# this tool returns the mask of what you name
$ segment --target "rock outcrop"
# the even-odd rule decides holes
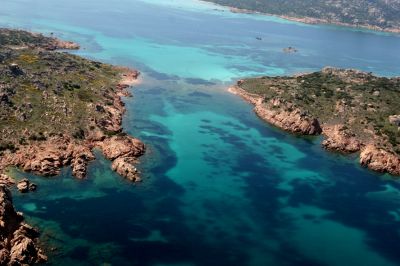
[[[103,152],[106,158],[114,162],[112,164],[112,169],[121,175],[129,180],[136,182],[140,181],[139,173],[134,165],[137,163],[137,158],[144,154],[145,150],[145,145],[139,140],[134,138],[127,135],[121,136],[115,136],[108,138],[101,142],[98,142],[97,145]]]
[[[35,191],[37,189],[37,185],[33,183],[32,183],[27,179],[25,178],[23,179],[17,183],[17,189],[22,193],[26,193],[30,191]]]
[[[368,145],[361,151],[360,158],[360,164],[369,168],[375,171],[382,172],[387,172],[394,175],[400,175],[400,158],[396,155],[385,150],[377,148],[373,145]]]
[[[5,174],[0,174],[0,185],[4,185],[8,187],[10,187],[15,184],[15,180],[9,176]]]
[[[48,49],[51,50],[63,49],[70,50],[76,50],[80,49],[80,45],[74,42],[69,41],[65,41],[58,39],[54,39],[53,43],[53,46],[49,46]]]
[[[40,248],[37,243],[38,241],[39,234],[37,230],[25,223],[21,213],[17,213],[13,207],[11,193],[5,185],[0,184],[0,261],[0,265],[8,265],[12,266],[19,265],[31,265],[42,262],[45,262],[47,259]]]
[[[116,172],[127,179],[128,180],[134,182],[140,182],[141,180],[139,173],[135,166],[136,162],[137,164],[137,159],[134,157],[122,157],[115,159],[112,164],[112,170]]]
[[[273,109],[269,108],[267,104],[261,103],[255,106],[254,111],[259,117],[277,127],[289,132],[301,134],[306,135],[317,135],[321,134],[322,130],[318,120],[304,113],[299,109],[293,109],[295,110],[287,109],[279,109],[281,108]]]
[[[0,158],[0,165],[3,160],[3,165],[13,165],[19,167],[25,171],[44,176],[54,176],[59,174],[62,167],[68,166],[72,166],[72,174],[79,179],[85,178],[87,174],[87,167],[89,162],[95,159],[92,149],[97,146],[102,150],[106,158],[113,161],[112,169],[124,177],[132,181],[140,181],[139,173],[134,166],[137,162],[138,157],[142,156],[145,151],[145,145],[138,139],[125,135],[108,137],[103,136],[96,140],[92,140],[78,144],[68,137],[55,137],[43,142],[38,143],[35,145],[22,146],[17,152],[6,154]],[[12,182],[8,178],[2,177],[0,183]],[[26,193],[30,188],[19,190]]]
[[[393,116],[389,116],[389,122],[394,125],[396,125],[399,129],[400,131],[400,115],[391,115]]]
[[[335,125],[331,126],[323,126],[323,133],[325,137],[324,141],[322,142],[322,146],[327,149],[330,150],[347,153],[351,153],[356,152],[360,150],[362,145],[360,141],[356,138],[354,134],[350,133],[348,129],[343,125]]]
[[[93,160],[94,156],[89,147],[82,145],[76,144],[71,138],[63,136],[56,136],[44,141],[29,145],[21,146],[18,151],[11,153],[7,153],[2,157],[0,157],[0,164],[5,165],[13,165],[19,167],[25,171],[44,176],[51,176],[58,175],[62,167],[72,165],[74,177],[83,178],[86,174],[86,169],[88,161]]]
[[[260,118],[267,122],[288,132],[306,135],[317,135],[321,134],[322,130],[318,120],[312,117],[306,113],[290,104],[282,101],[278,98],[272,99],[267,102],[261,97],[250,94],[238,87],[232,87],[228,89],[230,92],[240,96],[255,106],[254,111]]]

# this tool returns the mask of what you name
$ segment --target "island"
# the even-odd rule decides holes
[[[397,0],[379,0],[375,1],[369,0],[338,0],[334,1],[308,0],[300,0],[296,1],[286,0],[277,1],[271,0],[205,0],[221,5],[231,7],[231,11],[243,13],[259,13],[277,16],[286,19],[303,23],[312,24],[332,24],[346,26],[357,27],[389,32],[400,33],[400,2]]]
[[[46,260],[38,242],[38,231],[23,222],[23,214],[14,211],[10,189],[16,183],[7,171],[11,167],[17,167],[22,170],[44,176],[57,176],[63,167],[71,166],[73,175],[80,180],[86,177],[88,162],[95,159],[93,149],[100,149],[106,158],[112,161],[111,168],[127,179],[134,182],[140,181],[140,174],[135,166],[139,157],[145,153],[145,145],[139,140],[125,133],[122,127],[122,119],[125,109],[122,96],[130,96],[128,88],[136,83],[139,75],[138,71],[88,60],[72,54],[55,50],[66,49],[80,49],[78,44],[20,30],[0,29],[0,228],[0,265],[29,265]],[[25,178],[17,187],[22,192],[28,192],[37,188]]]
[[[396,176],[400,176],[400,77],[391,78],[374,76],[373,74],[351,69],[340,69],[327,67],[318,72],[291,76],[263,77],[240,80],[228,90],[240,96],[255,106],[254,111],[262,119],[275,126],[291,133],[303,135],[324,135],[322,146],[328,150],[344,153],[360,153],[360,164],[378,172],[387,173]]]

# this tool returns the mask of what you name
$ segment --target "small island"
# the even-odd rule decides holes
[[[229,91],[242,97],[255,106],[254,111],[260,118],[277,127],[292,133],[304,135],[324,135],[322,145],[325,149],[345,153],[360,153],[360,164],[378,172],[388,173],[396,176],[400,176],[400,78],[377,77],[370,73],[349,69],[339,69],[327,67],[318,72],[293,76],[251,78],[238,81],[235,87],[230,87]]]
[[[0,265],[30,265],[47,260],[38,244],[38,231],[23,222],[23,215],[14,210],[9,188],[16,183],[7,173],[8,167],[17,167],[25,171],[44,176],[53,176],[60,173],[61,168],[71,166],[73,175],[79,179],[86,178],[88,162],[95,159],[93,149],[100,149],[108,160],[112,161],[111,168],[127,179],[134,182],[140,181],[140,175],[135,166],[138,158],[145,153],[145,145],[139,140],[123,132],[122,119],[125,109],[121,97],[130,95],[127,89],[138,81],[139,71],[88,60],[78,56],[54,50],[65,49],[79,49],[79,45],[54,38],[19,30],[0,29],[0,228]],[[37,188],[25,178],[17,188],[24,193]]]
[[[293,53],[297,53],[298,51],[298,49],[294,47],[290,46],[288,47],[283,48],[283,52],[289,54]]]

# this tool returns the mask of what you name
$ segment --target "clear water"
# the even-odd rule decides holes
[[[358,166],[356,157],[346,157],[322,151],[319,138],[301,138],[286,134],[265,124],[253,114],[251,106],[226,91],[226,87],[240,77],[263,75],[278,75],[317,70],[326,65],[358,68],[389,77],[400,73],[400,38],[395,35],[330,26],[308,26],[271,17],[230,13],[227,9],[198,1],[124,0],[111,1],[87,0],[56,1],[52,0],[1,0],[0,25],[21,28],[48,33],[79,42],[83,49],[76,53],[89,58],[139,68],[143,74],[141,84],[133,89],[134,97],[125,99],[128,111],[123,123],[126,131],[144,140],[149,148],[140,165],[145,182],[135,185],[127,182],[110,170],[110,163],[100,155],[91,165],[88,179],[84,181],[73,180],[69,168],[53,179],[30,176],[40,186],[37,192],[25,195],[15,194],[15,207],[24,212],[28,221],[41,229],[43,243],[49,246],[50,263],[56,265],[330,265],[400,265],[400,184]],[[281,49],[291,45],[299,49],[298,54],[284,54]]]

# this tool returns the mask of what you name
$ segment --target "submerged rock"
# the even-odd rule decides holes
[[[37,187],[37,185],[33,183],[30,183],[29,186],[29,191],[36,191]]]

